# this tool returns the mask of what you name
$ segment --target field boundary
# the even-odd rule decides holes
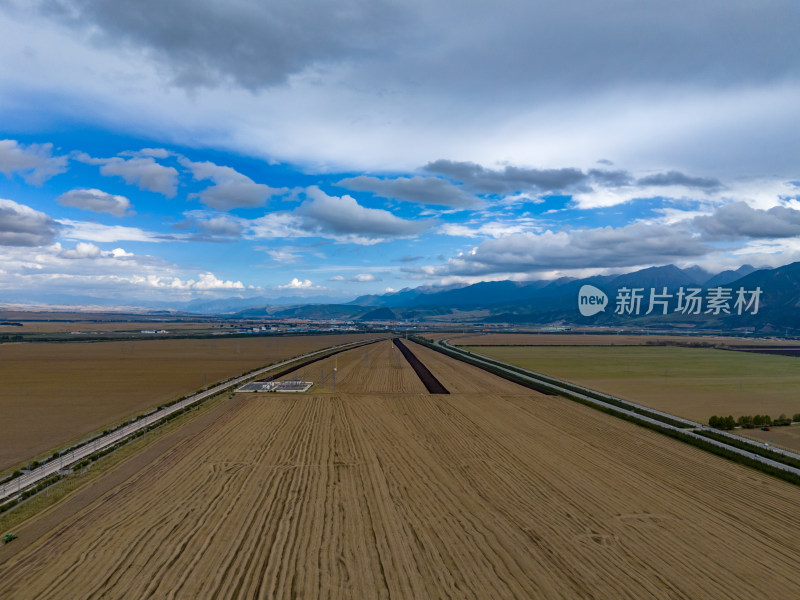
[[[431,394],[448,394],[450,393],[430,371],[402,341],[398,338],[394,338],[393,341],[405,358],[427,390]]]
[[[131,438],[179,414],[202,401],[238,386],[247,381],[286,365],[292,365],[275,376],[283,376],[314,362],[340,352],[379,341],[379,339],[358,341],[326,348],[284,360],[224,381],[206,390],[194,394],[169,405],[129,421],[117,429],[106,434],[88,440],[82,444],[71,447],[62,452],[55,452],[50,459],[26,473],[21,473],[0,485],[0,501],[6,501],[0,508],[0,512],[30,495],[31,489],[43,488],[60,479],[64,470],[72,467],[97,455],[108,453]],[[317,355],[317,357],[297,365],[291,364]]]
[[[731,438],[749,445],[747,450],[702,434],[711,429],[698,423],[584,388],[492,359],[450,346],[446,340],[429,341],[415,336],[414,341],[447,355],[537,391],[546,388],[558,395],[669,436],[714,454],[756,469],[796,485],[800,485],[800,469],[786,463],[799,459],[800,455],[775,448],[768,449],[755,442],[729,434]]]

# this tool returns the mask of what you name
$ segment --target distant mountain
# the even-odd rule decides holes
[[[689,271],[681,269],[673,265],[658,267],[652,267],[631,273],[620,275],[613,279],[613,285],[617,287],[628,286],[626,287],[663,288],[663,287],[672,288],[701,284],[710,276],[704,272],[705,277],[699,282],[696,277],[697,271],[695,270]]]
[[[422,286],[415,288],[404,288],[403,290],[377,295],[366,295],[357,297],[354,301],[346,303],[361,306],[385,306],[390,307],[409,306],[419,302],[421,298],[426,298],[441,292],[466,287],[462,285],[457,284],[448,286]]]
[[[361,316],[358,320],[363,321],[392,321],[397,320],[397,315],[390,309],[386,307],[381,307],[371,310]]]
[[[673,265],[648,268],[625,274],[524,282],[498,281],[446,287],[423,286],[380,295],[365,295],[347,303],[332,303],[330,298],[231,298],[212,300],[199,300],[167,306],[187,312],[228,315],[234,318],[256,318],[365,321],[397,320],[537,324],[556,324],[576,326],[673,328],[680,330],[753,330],[762,333],[800,332],[800,262],[773,269],[756,270],[752,265],[745,265],[736,270],[713,274],[696,267],[681,269]],[[604,310],[583,317],[579,309],[579,292],[584,285],[592,285],[606,295]],[[679,304],[693,288],[701,288],[702,310],[681,310]],[[626,290],[638,294],[637,312],[619,310],[620,294]],[[724,310],[707,310],[715,288],[723,287],[727,298]],[[662,302],[649,303],[663,296]],[[741,305],[740,295],[748,306]]]
[[[727,270],[707,279],[705,282],[705,287],[712,287],[723,286],[740,279],[756,271],[756,268],[748,264],[746,264],[735,270]]]

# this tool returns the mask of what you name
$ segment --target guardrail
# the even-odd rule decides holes
[[[275,369],[303,359],[350,346],[356,347],[367,342],[361,340],[326,348],[282,361],[225,381],[219,384],[136,420],[128,423],[117,429],[69,452],[47,461],[36,468],[1,485],[0,486],[0,502],[17,496],[32,486],[89,457],[99,451],[107,449],[128,437],[180,411],[209,397],[227,390]]]

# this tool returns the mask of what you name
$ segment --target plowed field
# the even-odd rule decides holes
[[[141,472],[72,516],[54,530],[14,555],[13,544],[0,548],[1,592],[11,598],[569,598],[793,598],[800,555],[800,489],[557,397],[542,396],[409,342],[409,346],[452,394],[435,396],[420,392],[412,370],[398,361],[388,341],[339,355],[337,392],[310,394],[239,394],[205,432],[187,437]]]
[[[0,345],[0,415],[2,419],[2,442],[0,446],[0,471],[118,421],[216,382],[280,360],[317,349],[375,336],[355,334],[341,335],[161,340],[83,343],[21,343]]]

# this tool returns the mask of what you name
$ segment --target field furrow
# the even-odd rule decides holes
[[[416,345],[413,351],[451,392],[448,396],[425,394],[417,377],[388,341],[342,354],[309,367],[331,375],[337,367],[337,390],[322,382],[309,394],[241,394],[228,401],[227,409],[202,432],[188,435],[145,469],[90,504],[34,544],[0,561],[3,592],[14,598],[328,598],[735,598],[791,598],[800,551],[799,489],[559,397],[541,395]]]

